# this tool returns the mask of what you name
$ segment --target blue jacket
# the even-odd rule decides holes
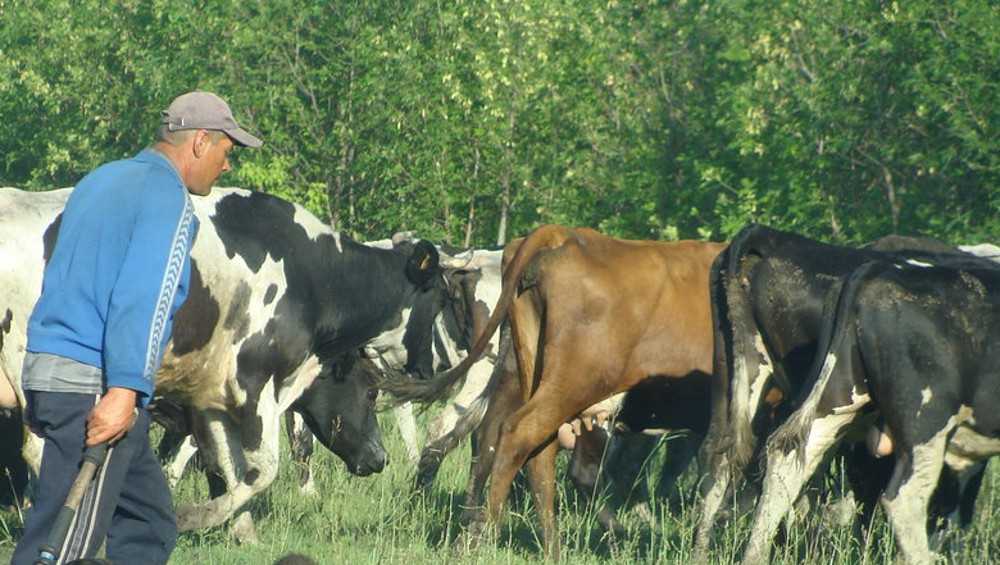
[[[177,171],[163,154],[148,148],[131,159],[112,162],[97,168],[80,181],[66,203],[55,248],[45,269],[42,292],[28,323],[28,351],[66,357],[103,370],[105,387],[123,387],[138,391],[144,406],[153,396],[154,376],[161,363],[164,348],[171,335],[174,314],[186,298],[190,275],[190,251],[198,226],[190,197]]]

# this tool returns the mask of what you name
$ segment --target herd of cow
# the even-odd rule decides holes
[[[570,475],[583,492],[595,492],[605,463],[627,469],[650,444],[639,431],[686,429],[688,441],[671,445],[662,483],[669,488],[698,453],[702,502],[695,552],[707,557],[714,525],[728,509],[756,509],[743,562],[766,562],[777,529],[810,478],[835,454],[842,459],[863,519],[881,502],[905,561],[924,564],[936,558],[928,538],[945,524],[968,525],[988,458],[1000,449],[1000,263],[1000,249],[989,245],[956,248],[928,239],[888,237],[856,250],[750,224],[727,244],[618,240],[588,229],[545,226],[499,250],[449,254],[426,242],[407,238],[363,244],[336,233],[302,208],[272,196],[238,189],[215,189],[210,196],[193,198],[201,229],[193,249],[190,297],[174,318],[174,335],[157,378],[156,414],[163,425],[167,475],[175,481],[195,449],[209,478],[211,500],[176,510],[180,530],[215,527],[237,516],[246,502],[273,482],[277,474],[282,415],[286,416],[295,458],[308,458],[313,436],[359,476],[379,472],[388,462],[375,416],[377,392],[387,392],[399,406],[401,430],[413,430],[407,402],[447,400],[417,457],[417,485],[430,485],[445,455],[472,433],[474,452],[466,494],[466,536],[472,540],[497,523],[517,472],[525,466],[540,518],[546,555],[558,558],[555,463],[560,444],[574,447]],[[0,188],[0,408],[23,406],[20,379],[26,328],[70,189],[38,193]],[[39,441],[28,433],[22,455],[37,469]],[[619,529],[611,507],[599,511],[602,526]]]

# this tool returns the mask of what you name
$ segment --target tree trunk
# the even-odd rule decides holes
[[[341,176],[339,173],[335,179],[331,179],[327,181],[327,203],[330,227],[335,231],[339,230],[340,220],[340,202],[342,194],[342,181]]]
[[[467,249],[471,247],[474,220],[475,216],[475,200],[473,197],[470,202],[463,244],[463,248]]]
[[[516,124],[513,110],[510,111],[509,118],[509,126],[510,138],[505,148],[505,167],[502,178],[502,186],[503,190],[501,204],[501,214],[497,237],[496,245],[501,246],[506,243],[511,200],[511,194],[513,158],[513,149],[514,129]]]
[[[892,234],[898,234],[899,230],[899,223],[901,211],[901,202],[898,200],[891,172],[885,165],[881,165],[886,191],[886,195],[891,209],[892,229]]]
[[[348,213],[348,220],[353,222],[353,191],[349,186],[353,184],[351,180],[350,168],[354,155],[354,147],[351,139],[346,135],[341,139],[340,160],[337,172],[335,176],[335,201],[329,202],[331,229],[339,230],[343,220],[341,211],[342,201],[347,191],[352,191],[349,195],[351,209]],[[349,126],[343,129],[349,133],[352,129],[350,125],[353,120],[353,108],[352,104],[354,69],[351,65],[348,77],[347,94],[344,101],[338,103],[338,117],[341,122],[346,122]]]
[[[470,197],[469,204],[469,209],[465,231],[463,247],[467,249],[472,246],[472,236],[474,228],[475,210],[475,193]],[[473,191],[478,185],[478,179],[480,160],[480,154],[478,146],[474,148],[474,167],[472,181]]]
[[[452,245],[451,225],[452,221],[452,217],[449,200],[445,194],[444,203],[444,215],[445,237],[445,241],[448,245]]]
[[[501,204],[501,213],[497,236],[496,245],[503,246],[506,241],[506,235],[510,203],[510,172],[508,168],[503,174],[502,184],[503,190]]]
[[[351,228],[351,234],[353,238],[358,235],[356,231],[357,225],[355,203],[355,187],[357,183],[353,173],[348,176],[348,191],[347,195],[348,205],[348,224]],[[355,152],[355,146],[351,144],[346,166],[350,167],[353,163]]]
[[[839,240],[842,235],[842,229],[839,221],[833,208],[830,208],[830,223],[833,236],[835,240]]]

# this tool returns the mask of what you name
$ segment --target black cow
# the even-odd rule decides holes
[[[707,552],[711,530],[729,487],[740,487],[763,440],[791,411],[790,403],[800,392],[815,355],[825,303],[832,298],[844,278],[864,262],[883,259],[918,260],[942,249],[940,243],[922,238],[903,240],[893,237],[883,243],[893,252],[880,251],[880,241],[865,249],[854,249],[817,242],[801,236],[753,224],[743,229],[714,263],[710,280],[715,338],[714,376],[712,383],[712,417],[701,455],[704,468],[710,470],[703,484],[704,501],[701,520],[697,531],[696,552],[703,557]],[[875,499],[861,500],[866,517],[874,509]],[[857,492],[875,494],[882,489],[855,485]]]
[[[961,480],[977,474],[976,462],[1000,453],[1000,327],[1000,267],[984,260],[942,256],[918,261],[884,260],[867,263],[851,274],[822,328],[817,359],[804,390],[808,392],[798,409],[767,441],[766,475],[745,560],[752,564],[768,559],[770,539],[804,481],[816,470],[825,453],[842,439],[847,429],[876,409],[882,422],[871,446],[883,454],[894,451],[897,455],[892,477],[881,500],[905,560],[910,563],[931,563],[936,557],[929,548],[927,536],[928,508],[944,467]]]

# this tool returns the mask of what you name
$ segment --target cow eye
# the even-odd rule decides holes
[[[378,390],[376,389],[370,389],[368,392],[368,401],[374,404],[376,402],[378,395]]]

